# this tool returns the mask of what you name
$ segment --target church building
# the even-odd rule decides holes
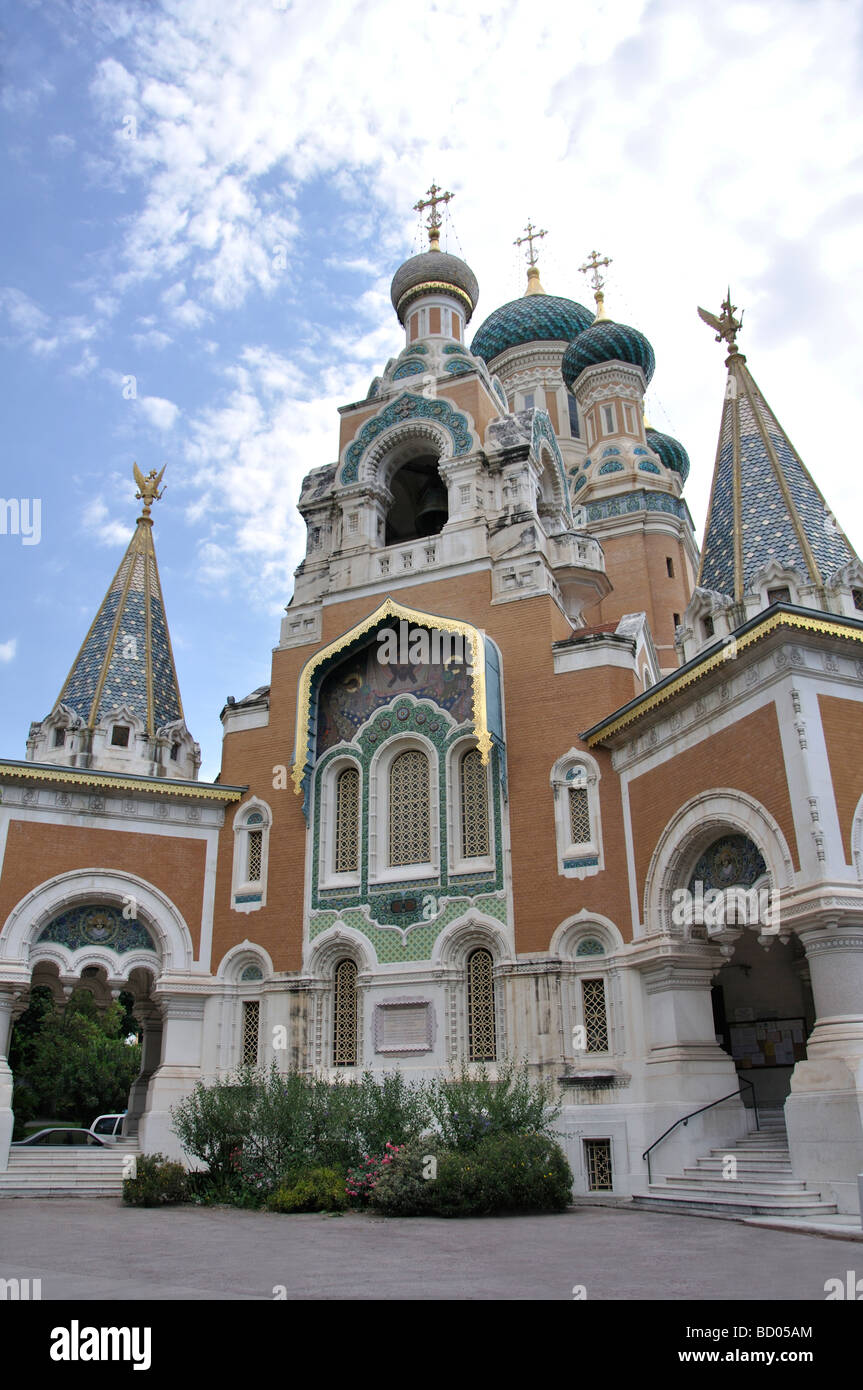
[[[0,763],[0,1188],[9,1165],[14,1080],[6,1060],[10,1032],[37,984],[61,1000],[82,983],[102,1001],[130,991],[143,1032],[143,1067],[129,1098],[127,1133],[143,1150],[179,1154],[169,1109],[196,1084],[256,1063],[344,1078],[399,1067],[409,1078],[514,1057],[556,1085],[564,1103],[558,1126],[580,1197],[723,1215],[856,1212],[863,1159],[863,566],[750,373],[729,293],[718,315],[699,311],[724,348],[726,380],[715,379],[719,433],[709,512],[700,552],[683,492],[691,465],[684,445],[646,423],[643,400],[657,364],[645,333],[606,316],[600,256],[589,257],[595,309],[543,289],[529,223],[527,290],[473,327],[480,287],[467,263],[440,250],[442,193],[433,185],[427,198],[429,246],[395,271],[391,298],[405,341],[361,399],[341,406],[334,460],[307,473],[297,502],[308,536],[265,685],[224,706],[221,773],[213,784],[199,781],[200,751],[185,723],[152,535],[161,475],[135,473],[142,510],[127,551],[60,690],[22,749]],[[737,1156],[735,1180],[722,1176],[726,1154]]]

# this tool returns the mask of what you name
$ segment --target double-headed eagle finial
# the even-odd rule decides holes
[[[153,468],[145,478],[136,462],[133,462],[133,475],[138,488],[135,499],[144,501],[144,506],[141,519],[150,520],[150,512],[153,502],[161,498],[165,489],[158,490],[167,465],[163,465],[162,470],[157,474]]]

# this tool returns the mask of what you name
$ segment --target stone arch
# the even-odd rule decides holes
[[[675,889],[686,885],[689,873],[700,855],[713,841],[724,833],[740,833],[751,839],[763,856],[774,888],[780,890],[791,888],[794,882],[793,860],[785,837],[777,822],[763,806],[752,797],[736,789],[711,789],[692,798],[676,812],[660,834],[646,876],[643,902],[644,918],[647,934],[671,934],[671,895]]]
[[[355,962],[359,973],[375,970],[378,963],[376,952],[372,943],[364,934],[339,920],[312,941],[308,948],[306,972],[318,979],[329,980],[338,961],[344,958],[350,958]]]
[[[599,913],[583,908],[576,914],[564,920],[554,931],[549,947],[550,955],[574,958],[579,942],[585,939],[595,937],[605,948],[606,957],[623,948],[625,944],[622,934],[610,919]]]
[[[160,972],[191,970],[194,955],[191,933],[180,911],[162,891],[139,876],[128,872],[104,869],[73,870],[48,880],[33,889],[16,904],[0,932],[0,976],[6,967],[29,966],[37,959],[55,960],[66,973],[75,973],[86,966],[111,964],[114,976],[117,963],[122,967],[118,978],[127,978],[133,969],[143,966],[153,971],[151,959],[133,951],[121,957],[98,946],[86,946],[71,952],[60,944],[46,943],[35,952],[34,945],[41,930],[61,911],[79,905],[102,902],[121,907],[134,898],[136,913],[157,944]]]
[[[466,413],[456,410],[445,397],[428,398],[420,393],[406,392],[386,405],[374,416],[362,425],[353,440],[346,447],[340,473],[342,485],[370,480],[368,459],[373,449],[379,462],[381,445],[385,454],[402,438],[411,438],[403,432],[411,427],[433,431],[441,450],[439,458],[464,456],[477,446],[478,441],[471,419]]]
[[[217,979],[230,983],[239,984],[244,970],[251,966],[259,968],[264,979],[271,978],[273,974],[273,966],[271,957],[265,949],[246,938],[243,942],[236,944],[227,951],[220,962],[216,972]]]
[[[499,921],[470,908],[465,915],[447,926],[438,937],[433,948],[432,962],[440,968],[463,970],[471,952],[479,948],[489,949],[496,966],[512,958],[512,951],[503,926]]]
[[[395,474],[402,465],[421,453],[435,454],[439,464],[451,455],[452,441],[447,431],[435,422],[418,419],[390,426],[364,453],[360,467],[359,481],[389,488]]]

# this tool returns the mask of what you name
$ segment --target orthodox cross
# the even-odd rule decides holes
[[[589,282],[593,290],[597,308],[597,318],[604,318],[604,290],[605,278],[600,273],[600,267],[606,267],[612,263],[609,257],[600,258],[598,252],[593,250],[590,254],[585,264],[580,267],[580,272],[590,276]]]
[[[526,242],[529,244],[529,251],[527,254],[527,261],[529,266],[536,266],[537,259],[533,244],[535,240],[538,240],[547,235],[547,230],[535,231],[533,224],[529,220],[526,227],[526,235],[518,237],[513,244],[520,246]]]
[[[438,204],[447,204],[455,195],[450,192],[444,192],[433,182],[427,192],[427,198],[418,200],[413,209],[421,213],[427,208],[432,208],[426,223],[429,237],[429,250],[434,251],[439,250],[440,228],[443,220],[438,210]]]

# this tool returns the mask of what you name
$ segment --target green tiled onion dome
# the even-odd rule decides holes
[[[454,288],[465,312],[466,321],[469,321],[478,300],[479,288],[477,280],[472,270],[463,260],[447,253],[431,250],[410,258],[400,266],[392,280],[391,289],[391,299],[400,321],[404,324],[404,314],[411,300],[417,297],[426,285],[432,293],[433,287],[445,292],[447,288]]]
[[[566,298],[539,293],[531,293],[498,308],[478,327],[471,344],[472,352],[489,362],[511,347],[535,341],[560,341],[569,342],[591,324],[594,316],[583,306]]]
[[[690,462],[687,452],[681,443],[674,438],[658,431],[651,427],[647,427],[645,433],[647,444],[660,458],[665,467],[677,472],[685,483],[690,470]]]
[[[564,381],[568,387],[572,387],[579,376],[587,367],[611,361],[621,361],[641,368],[648,384],[655,370],[655,356],[651,345],[644,335],[632,327],[609,320],[601,320],[594,323],[572,341],[563,358],[562,371]]]

